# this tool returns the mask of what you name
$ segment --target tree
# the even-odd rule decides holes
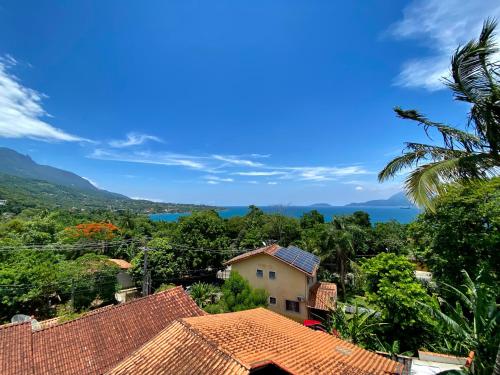
[[[266,307],[268,303],[268,293],[263,289],[254,289],[250,286],[249,282],[236,272],[232,271],[228,279],[224,283],[221,289],[223,294],[222,299],[222,303],[226,312],[231,312],[245,310],[260,307]]]
[[[227,255],[224,250],[229,249],[230,239],[226,235],[225,221],[214,211],[199,211],[187,216],[180,218],[178,223],[172,235],[172,244],[175,250],[182,252],[182,257],[187,269],[193,270],[210,268],[217,269],[221,269],[223,260]]]
[[[439,320],[445,328],[443,336],[455,343],[454,354],[461,355],[466,355],[471,351],[475,351],[475,357],[473,369],[473,374],[491,374],[500,342],[500,333],[497,327],[500,320],[500,312],[496,303],[496,290],[490,287],[487,281],[488,276],[486,272],[480,272],[477,278],[473,281],[466,271],[461,271],[465,281],[462,290],[447,284],[441,286],[454,295],[459,302],[453,305],[443,300],[443,309],[425,305],[435,318]]]
[[[497,272],[500,268],[500,206],[500,178],[495,178],[489,181],[450,188],[447,192],[436,199],[435,204],[435,212],[427,211],[420,215],[416,221],[409,226],[409,234],[413,241],[412,246],[417,255],[422,257],[437,281],[453,285],[460,285],[462,281],[461,275],[457,270],[465,269],[474,280],[483,268],[489,269],[494,279],[498,280]]]
[[[187,272],[187,260],[175,253],[169,240],[165,238],[155,238],[148,243],[148,265],[148,269],[151,274],[152,289],[156,289],[161,285],[180,277]],[[144,251],[141,249],[131,261],[132,267],[131,274],[136,283],[141,285],[144,277]]]
[[[300,219],[300,225],[302,229],[309,229],[319,224],[324,224],[325,220],[323,215],[316,210],[312,210],[304,213]]]
[[[379,328],[385,325],[377,316],[377,312],[364,309],[362,310],[358,308],[357,303],[354,307],[354,312],[351,314],[346,314],[344,304],[339,303],[336,309],[330,311],[327,320],[327,329],[334,334],[339,337],[354,344],[359,345],[363,347],[372,346],[376,339],[376,333]]]
[[[197,282],[192,284],[189,292],[190,296],[196,303],[200,308],[204,308],[208,305],[214,303],[215,295],[217,293],[217,289],[214,285],[207,283],[201,282]]]
[[[457,49],[451,60],[452,78],[446,83],[453,92],[455,100],[466,102],[471,105],[467,123],[474,128],[472,133],[454,127],[430,120],[415,110],[404,110],[398,107],[394,110],[400,118],[414,121],[424,126],[426,133],[432,128],[442,136],[443,143],[438,145],[407,142],[404,154],[390,161],[378,176],[380,182],[395,176],[399,172],[408,168],[415,168],[405,180],[405,190],[410,199],[420,205],[433,210],[432,198],[444,192],[451,182],[464,184],[472,180],[486,179],[493,175],[497,175],[500,164],[500,65],[496,58],[498,50],[494,40],[494,31],[497,23],[487,19],[478,40],[473,40]]]
[[[325,241],[323,259],[334,259],[337,265],[337,270],[343,298],[345,301],[346,291],[346,275],[348,270],[348,266],[356,252],[362,249],[366,244],[365,237],[367,232],[358,225],[348,216],[336,216],[327,229],[327,233],[324,240]]]
[[[374,225],[373,230],[373,242],[372,249],[375,253],[388,252],[399,254],[403,254],[407,252],[408,242],[407,240],[406,225],[400,223],[395,221],[391,221],[387,222],[379,222]]]
[[[391,343],[398,340],[402,351],[415,351],[426,343],[431,342],[433,338],[433,334],[436,330],[434,322],[417,301],[420,301],[429,305],[433,305],[434,301],[427,293],[422,284],[416,279],[412,263],[402,256],[390,253],[382,253],[365,261],[362,266],[366,279],[366,292],[368,302],[379,308],[384,322],[388,323],[383,334],[385,341]]]

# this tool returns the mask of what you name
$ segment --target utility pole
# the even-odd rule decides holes
[[[148,270],[148,250],[149,250],[146,246],[144,247],[143,248],[144,255],[143,266],[143,277],[142,292],[142,296],[146,296],[149,295],[150,291],[150,274]]]
[[[74,304],[74,300],[75,288],[74,281],[75,280],[71,279],[71,309],[73,313],[75,311]]]

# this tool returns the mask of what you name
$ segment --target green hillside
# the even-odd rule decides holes
[[[134,200],[119,194],[117,194],[97,189],[91,190],[79,189],[55,184],[47,181],[25,178],[4,174],[0,174],[0,200],[6,200],[6,205],[0,205],[0,212],[10,212],[17,213],[21,211],[25,208],[46,208],[83,209],[87,210],[91,209],[130,210],[136,212],[162,212],[166,211],[179,212],[212,208],[208,206],[168,203],[159,203],[143,200]]]

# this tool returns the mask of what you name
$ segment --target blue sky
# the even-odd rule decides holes
[[[392,107],[418,108],[430,117],[460,126],[465,125],[467,106],[452,101],[450,91],[444,90],[441,77],[447,74],[449,56],[457,45],[477,35],[485,17],[500,17],[500,4],[496,1],[422,0],[400,1],[368,0],[360,2],[274,0],[270,1],[31,1],[0,1],[0,144],[30,155],[35,161],[70,170],[93,181],[99,187],[131,196],[165,201],[229,205],[264,204],[307,204],[318,202],[337,204],[387,197],[400,189],[400,179],[379,185],[375,176],[388,160],[401,152],[403,141],[425,141],[422,129],[394,117]]]

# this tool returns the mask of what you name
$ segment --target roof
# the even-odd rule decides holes
[[[31,371],[23,371],[22,363],[12,370],[8,363],[0,362],[0,374],[11,374],[102,374],[130,355],[177,319],[186,317],[201,316],[205,314],[184,291],[181,286],[166,291],[126,303],[93,311],[79,318],[37,331],[25,330],[26,340],[21,343],[22,349],[16,346],[19,339],[13,327],[6,327],[10,332],[6,340],[1,340],[1,357],[19,356],[18,352],[29,353],[26,357],[31,359]]]
[[[114,263],[120,267],[122,269],[128,269],[132,268],[132,267],[131,263],[127,262],[126,260],[120,259],[108,259],[109,261]]]
[[[30,321],[18,324],[7,324],[0,326],[0,375],[28,374],[31,372],[32,360],[31,344],[32,326]]]
[[[226,264],[232,264],[246,259],[255,255],[264,254],[271,256],[285,263],[310,276],[314,276],[316,273],[320,262],[320,258],[313,254],[294,246],[282,247],[276,244],[253,250],[237,256],[227,261]]]
[[[324,282],[318,282],[310,289],[308,303],[308,307],[316,309],[323,310],[327,311],[335,307],[337,296],[337,288],[336,284],[332,283]]]
[[[292,374],[340,374],[362,375],[401,374],[402,365],[337,338],[321,331],[315,331],[287,318],[263,308],[237,312],[181,319],[170,326],[128,358],[109,371],[108,375],[137,374],[160,374],[164,373],[187,374],[247,374],[265,364],[272,364]]]

